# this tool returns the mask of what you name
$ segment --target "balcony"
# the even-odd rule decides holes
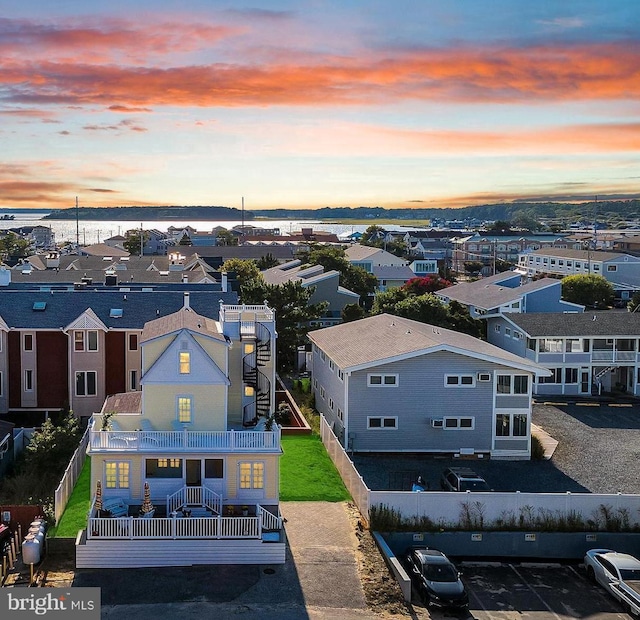
[[[249,453],[280,452],[280,429],[276,424],[271,431],[261,430],[198,431],[194,430],[171,431],[159,430],[104,430],[94,430],[94,422],[89,433],[89,453],[106,452],[164,452],[168,451],[177,452],[226,453],[230,452]]]

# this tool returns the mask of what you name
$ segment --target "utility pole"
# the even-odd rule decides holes
[[[78,197],[76,196],[75,204],[76,210],[76,246],[79,247],[79,213],[78,208],[79,210],[78,203]]]
[[[144,237],[143,232],[143,224],[141,221],[140,232],[140,258],[144,257],[143,256]]]

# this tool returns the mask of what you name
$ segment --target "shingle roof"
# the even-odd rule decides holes
[[[423,323],[387,314],[383,314],[310,332],[308,338],[322,350],[343,370],[383,362],[388,359],[406,355],[425,353],[444,347],[474,357],[489,358],[509,366],[526,367],[534,372],[539,371],[546,373],[540,366],[469,335]]]
[[[88,291],[57,291],[52,294],[45,292],[14,290],[3,290],[0,294],[0,316],[7,324],[9,328],[52,329],[64,328],[81,315],[86,309],[91,308],[102,322],[109,328],[118,329],[142,329],[146,322],[176,312],[184,305],[184,296],[182,291],[165,290],[149,292],[132,291],[125,293],[110,290]],[[196,313],[215,319],[218,317],[220,300],[227,304],[237,304],[237,293],[232,291],[225,293],[214,291],[198,291],[190,290],[190,305]],[[33,311],[33,304],[38,301],[46,302],[45,311]],[[122,309],[123,313],[121,318],[110,317],[111,309]]]
[[[634,338],[640,336],[640,313],[631,313],[623,311],[586,311],[582,313],[539,313],[509,314],[506,318],[532,337],[581,337],[598,336],[621,337],[628,336]]]
[[[383,279],[398,280],[409,280],[416,277],[415,273],[407,266],[394,265],[394,266],[372,266],[372,272],[379,280]]]
[[[378,248],[359,244],[353,244],[346,248],[345,251],[346,257],[351,261],[363,260],[372,256],[382,251]]]
[[[552,278],[545,278],[513,288],[502,286],[497,282],[487,282],[488,278],[470,282],[466,282],[455,285],[437,292],[436,295],[440,297],[446,297],[466,305],[472,305],[478,308],[491,309],[519,299],[527,293],[551,286],[560,286],[560,281]]]
[[[224,341],[225,339],[218,329],[215,320],[203,316],[198,314],[192,310],[183,307],[178,311],[151,321],[145,324],[140,341],[146,341],[162,335],[170,334],[185,329],[219,339]]]
[[[142,406],[141,399],[142,393],[139,391],[132,391],[134,392],[120,393],[111,395],[106,398],[102,408],[103,413],[109,412],[122,413],[142,413]]]

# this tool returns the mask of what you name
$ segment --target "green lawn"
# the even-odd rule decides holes
[[[330,501],[334,502],[348,500],[350,496],[318,435],[284,435],[282,439],[283,455],[280,460],[280,501]]]
[[[91,504],[92,492],[90,488],[90,475],[91,469],[89,456],[87,457],[80,475],[61,519],[57,527],[51,528],[48,533],[49,537],[65,538],[70,537],[75,538],[79,530],[85,528],[87,524],[87,515]]]

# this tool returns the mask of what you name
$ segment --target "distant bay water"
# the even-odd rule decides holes
[[[104,242],[104,240],[116,235],[124,235],[129,229],[157,229],[165,233],[170,226],[177,227],[190,226],[201,232],[210,231],[219,226],[229,229],[237,225],[241,225],[242,221],[191,221],[161,220],[135,221],[79,220],[77,224],[75,220],[54,220],[42,219],[42,213],[33,215],[20,213],[14,220],[0,220],[0,231],[25,226],[43,225],[51,228],[55,235],[56,242],[75,241],[78,235],[80,244],[87,245]],[[245,224],[268,229],[278,228],[282,234],[298,231],[303,227],[330,232],[340,235],[355,232],[364,232],[370,224],[340,224],[315,220],[246,220]],[[408,230],[416,228],[385,224],[385,230]]]

